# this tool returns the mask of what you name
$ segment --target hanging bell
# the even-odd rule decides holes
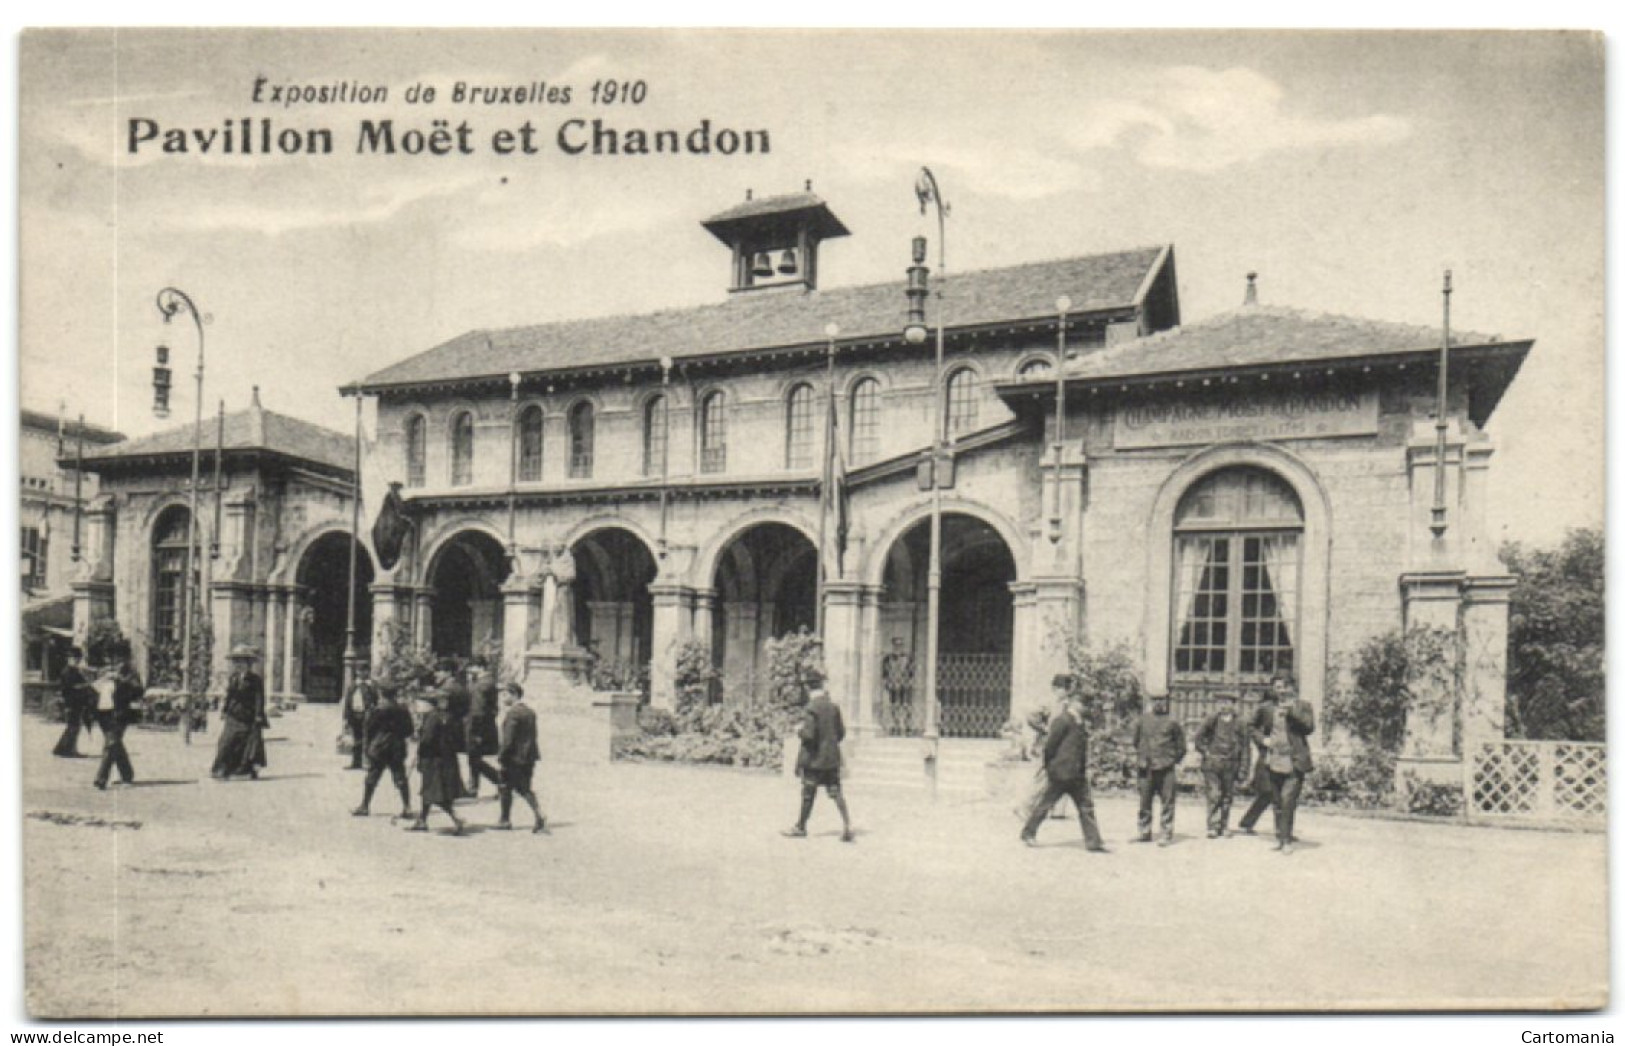
[[[798,268],[796,253],[792,247],[783,251],[777,270],[781,275],[792,275],[796,273]]]
[[[755,256],[752,268],[752,276],[760,278],[771,277],[774,273],[773,265],[768,252],[758,252]]]

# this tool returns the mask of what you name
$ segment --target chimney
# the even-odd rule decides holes
[[[1244,299],[1244,306],[1252,306],[1258,304],[1258,299],[1256,281],[1258,274],[1255,270],[1246,274],[1247,282]]]
[[[257,384],[252,386],[252,392],[251,407],[256,410],[263,409],[261,404],[259,388]]]

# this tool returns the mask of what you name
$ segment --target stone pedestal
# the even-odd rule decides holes
[[[860,685],[859,660],[862,648],[860,629],[861,605],[864,586],[859,582],[838,580],[826,582],[824,586],[824,656],[828,690],[832,698],[842,709],[848,722],[858,723],[867,721],[860,707]]]
[[[650,676],[651,702],[656,707],[670,710],[675,707],[674,669],[676,657],[682,645],[689,640],[693,623],[695,594],[693,589],[674,582],[658,580],[648,586],[652,603],[652,630]]]
[[[1407,710],[1406,734],[1401,755],[1401,763],[1459,759],[1456,743],[1458,695],[1452,671],[1446,671],[1412,679],[1409,684],[1413,692],[1412,706]],[[1465,575],[1462,571],[1435,571],[1406,574],[1400,578],[1404,602],[1404,631],[1408,634],[1419,629],[1434,629],[1458,635],[1461,624],[1461,596]]]
[[[535,694],[539,700],[558,702],[566,700],[570,694],[589,693],[585,688],[590,660],[582,649],[571,644],[544,642],[523,653],[523,677],[527,695]]]

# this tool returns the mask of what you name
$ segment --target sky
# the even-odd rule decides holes
[[[1183,319],[1191,323],[1240,304],[1247,271],[1257,271],[1263,303],[1378,319],[1438,324],[1442,270],[1454,270],[1453,327],[1537,344],[1489,427],[1497,442],[1490,511],[1503,537],[1548,544],[1572,526],[1601,524],[1603,509],[1604,100],[1600,38],[1579,33],[767,32],[125,30],[25,36],[20,65],[21,404],[142,434],[191,416],[195,335],[189,326],[165,328],[153,297],[164,286],[182,287],[208,316],[206,411],[243,408],[256,384],[266,407],[346,430],[353,412],[338,386],[469,330],[718,302],[727,294],[728,254],[698,223],[746,197],[796,191],[808,180],[854,234],[822,249],[823,286],[901,279],[911,235],[929,233],[911,191],[918,167],[930,165],[950,203],[948,267],[976,269],[1160,243],[1175,245]],[[769,131],[771,152],[752,156],[566,156],[552,145],[553,128],[571,117],[683,133],[698,124]],[[241,118],[334,130],[333,155],[250,156],[128,148],[131,119],[204,132]],[[391,118],[399,131],[439,119],[470,124],[475,155],[356,155],[358,122]],[[388,104],[283,107],[252,100],[257,77],[272,83],[387,85]],[[570,86],[570,104],[457,106],[449,95],[455,83]],[[153,347],[173,347],[175,415],[164,423],[151,415]],[[529,120],[539,131],[537,155],[493,155],[489,135]],[[643,82],[642,104],[591,105],[592,82]],[[436,86],[434,103],[406,102],[412,84]]]

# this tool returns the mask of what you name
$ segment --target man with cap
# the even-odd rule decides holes
[[[503,830],[512,829],[510,817],[514,792],[518,793],[530,808],[534,817],[533,834],[546,832],[546,821],[532,787],[533,770],[540,758],[536,715],[524,702],[524,691],[518,683],[510,682],[504,686],[501,699],[505,710],[500,729],[501,737],[498,755],[501,777],[499,787],[500,819],[496,827]]]
[[[81,755],[77,747],[79,733],[95,703],[95,695],[83,667],[83,651],[78,647],[71,647],[68,653],[68,664],[62,670],[59,681],[65,727],[53,750],[53,756],[78,759]]]
[[[1052,686],[1062,701],[1062,709],[1050,722],[1044,742],[1044,768],[1048,781],[1046,789],[1033,804],[1019,838],[1027,845],[1035,847],[1037,830],[1061,796],[1069,796],[1076,807],[1087,851],[1100,853],[1107,852],[1096,820],[1087,774],[1087,761],[1089,738],[1081,698],[1073,692],[1074,678],[1067,674],[1058,674],[1052,680]]]
[[[841,838],[842,842],[853,842],[855,838],[841,786],[841,744],[845,734],[844,722],[839,709],[830,699],[825,688],[815,687],[809,691],[809,699],[798,735],[800,742],[797,771],[802,780],[801,805],[797,822],[782,834],[795,839],[807,836],[806,828],[819,786],[824,788],[836,806],[843,823]]]
[[[1297,699],[1294,681],[1289,674],[1279,673],[1270,680],[1277,702],[1272,712],[1264,758],[1269,773],[1274,810],[1276,849],[1289,855],[1293,852],[1295,812],[1306,775],[1313,767],[1307,739],[1315,727],[1313,708],[1306,702]]]
[[[344,700],[343,708],[344,724],[351,737],[352,742],[350,770],[364,769],[366,722],[379,699],[377,689],[371,680],[368,662],[362,658],[353,662],[353,680]]]
[[[1182,726],[1169,715],[1170,703],[1168,695],[1155,695],[1152,699],[1152,710],[1138,717],[1134,731],[1139,799],[1138,822],[1139,842],[1152,841],[1152,813],[1155,798],[1161,801],[1158,844],[1164,846],[1172,844],[1177,790],[1177,769],[1188,750]]]
[[[1248,722],[1248,734],[1255,749],[1251,785],[1253,796],[1251,803],[1238,822],[1238,828],[1243,834],[1255,835],[1255,824],[1272,805],[1273,795],[1268,766],[1268,739],[1274,720],[1274,712],[1277,696],[1273,686],[1259,695],[1259,702]]]
[[[1195,749],[1201,754],[1205,796],[1207,801],[1207,838],[1221,838],[1226,836],[1235,785],[1246,775],[1249,742],[1246,728],[1237,714],[1235,694],[1226,692],[1217,695],[1218,708],[1203,723],[1196,734]]]
[[[130,648],[126,642],[113,653],[117,666],[102,671],[95,684],[97,722],[104,738],[104,749],[93,784],[98,790],[107,788],[112,768],[117,767],[122,782],[127,785],[134,783],[133,767],[123,742],[126,729],[138,716],[137,705],[144,692],[142,681],[133,666]]]
[[[410,713],[397,702],[395,686],[386,683],[377,687],[378,701],[368,710],[357,748],[363,749],[367,760],[363,799],[360,806],[351,811],[354,816],[368,816],[374,792],[385,771],[389,772],[401,799],[401,819],[412,818],[406,761],[409,741],[415,729]]]
[[[263,679],[253,670],[258,652],[246,643],[233,646],[229,658],[232,668],[221,710],[221,730],[211,776],[221,781],[239,773],[257,779],[259,770],[267,765],[263,733],[268,726]]]

